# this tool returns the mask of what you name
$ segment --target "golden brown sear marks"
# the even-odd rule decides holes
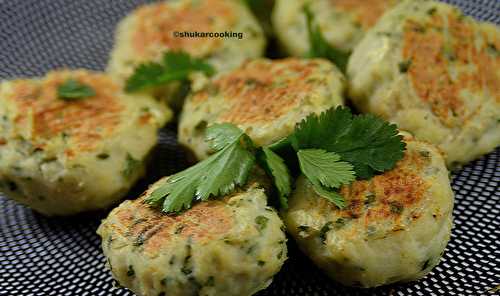
[[[345,208],[340,210],[330,202],[325,199],[319,199],[320,204],[318,208],[324,209],[325,213],[331,212],[335,212],[339,213],[339,217],[353,221],[363,226],[354,228],[352,235],[356,235],[354,232],[365,229],[370,225],[374,225],[386,222],[390,224],[393,224],[400,220],[405,209],[414,208],[420,203],[430,185],[421,177],[422,171],[428,164],[430,160],[425,156],[421,155],[419,151],[406,151],[404,158],[398,162],[395,168],[387,172],[376,176],[369,180],[362,180],[356,181],[347,186],[343,186],[340,192],[347,202]]]
[[[80,73],[72,75],[62,72],[53,72],[40,84],[27,80],[22,80],[14,82],[13,96],[7,99],[13,100],[18,109],[17,115],[14,119],[16,125],[27,128],[31,125],[33,142],[42,149],[48,139],[60,136],[66,136],[75,144],[74,149],[78,151],[86,151],[91,150],[95,147],[96,143],[112,133],[115,128],[121,121],[123,106],[115,95],[120,92],[119,87],[105,75],[99,74]],[[97,92],[95,96],[69,102],[58,98],[57,88],[69,78],[74,79],[93,88]],[[68,149],[67,154],[71,157],[75,152]]]
[[[462,16],[455,12],[445,16],[435,14],[425,23],[420,23],[413,20],[408,20],[405,25],[404,35],[403,54],[404,59],[410,63],[408,72],[410,80],[417,94],[422,100],[430,105],[433,112],[445,126],[451,127],[457,124],[463,125],[477,112],[480,107],[474,108],[465,107],[462,91],[467,90],[474,93],[490,92],[497,102],[500,101],[500,78],[497,70],[500,65],[500,55],[488,53],[488,47],[500,48],[500,39],[496,35],[494,40],[488,40],[489,37],[479,31],[472,22],[464,20]],[[479,36],[483,38],[478,49],[477,40]],[[444,33],[445,29],[449,31],[449,37]],[[457,76],[453,74],[453,68],[458,72]]]
[[[239,124],[265,122],[274,120],[287,113],[291,109],[299,105],[301,100],[313,89],[315,81],[309,80],[319,68],[319,62],[312,60],[308,61],[291,58],[273,62],[267,61],[249,62],[231,73],[215,81],[215,85],[221,95],[230,107],[220,117],[221,121]],[[205,100],[210,96],[205,92],[200,92],[194,98],[195,103]]]
[[[144,198],[140,198],[127,207],[119,209],[116,215],[119,223],[112,226],[114,233],[123,236],[132,241],[132,245],[137,246],[142,246],[145,252],[149,254],[154,255],[176,238],[190,239],[194,242],[199,243],[206,243],[212,240],[220,238],[232,228],[233,222],[232,213],[223,202],[214,200],[201,203],[198,203],[189,210],[177,215],[170,215],[164,214],[144,203]]]
[[[217,38],[175,38],[174,31],[181,32],[187,31],[190,32],[210,32],[214,31],[216,22],[220,22],[229,26],[236,22],[236,17],[226,1],[216,0],[205,0],[201,1],[191,1],[186,5],[179,9],[174,9],[171,4],[165,2],[143,6],[136,11],[138,23],[133,35],[133,44],[136,54],[142,57],[149,57],[148,49],[152,47],[158,46],[162,48],[166,47],[171,50],[182,50],[194,55],[200,50],[200,47],[207,48],[215,48],[220,44],[221,40]]]
[[[332,5],[334,5],[337,9],[354,14],[357,22],[365,30],[370,28],[373,26],[386,10],[390,8],[396,2],[393,0],[331,0]]]

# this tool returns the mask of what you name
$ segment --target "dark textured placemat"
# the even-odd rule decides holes
[[[455,223],[451,240],[440,264],[426,277],[420,281],[368,290],[349,288],[333,283],[304,256],[297,249],[293,242],[289,242],[289,259],[270,287],[259,295],[428,295],[494,295],[486,291],[500,285],[500,253],[499,249],[500,209],[500,148],[496,151],[468,165],[453,176],[453,186],[456,196],[454,213]],[[47,295],[133,295],[126,290],[113,288],[113,280],[105,267],[99,239],[95,231],[105,213],[92,213],[69,218],[56,218],[48,219],[0,196],[0,296]],[[146,1],[90,0],[83,1],[43,0],[0,0],[0,79],[24,76],[42,75],[47,71],[56,67],[103,69],[108,57],[115,24],[134,7]],[[162,176],[171,174],[187,166],[187,155],[176,143],[175,126],[170,126],[161,131],[161,142],[154,154],[154,160],[147,177],[131,191],[130,197],[134,197],[150,183]],[[484,1],[448,1],[459,5],[466,13],[483,20],[500,23],[500,0]]]

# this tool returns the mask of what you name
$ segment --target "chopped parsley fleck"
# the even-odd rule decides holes
[[[101,153],[97,155],[97,158],[103,160],[104,160],[110,157],[111,156],[107,153]]]
[[[423,262],[421,269],[421,271],[423,271],[427,269],[429,266],[430,268],[431,259],[433,258],[431,258],[427,259],[427,260]]]
[[[310,227],[306,225],[301,225],[296,228],[300,231],[308,232],[306,231],[308,231]]]
[[[209,276],[205,284],[205,286],[210,287],[216,286],[215,285],[215,280],[214,276]]]
[[[127,275],[128,277],[132,277],[135,276],[135,271],[132,265],[130,265],[128,266]]]
[[[326,223],[325,223],[323,227],[321,229],[319,233],[319,237],[322,243],[325,244],[326,240],[326,236],[329,231],[331,230],[333,224],[334,223],[330,221]]]
[[[373,203],[375,201],[376,197],[374,193],[370,192],[366,194],[365,197],[366,198],[364,202],[365,205],[369,205]]]
[[[334,225],[334,229],[336,230],[340,229],[345,226],[346,222],[351,219],[342,217],[340,218],[339,218],[335,221]]]
[[[396,214],[400,214],[402,213],[404,209],[403,205],[398,202],[394,201],[391,201],[389,205],[390,205],[390,209],[392,213]]]
[[[257,262],[259,266],[264,266],[266,262],[261,260],[257,260],[259,261]]]
[[[73,101],[83,99],[89,97],[95,96],[96,95],[95,91],[91,87],[80,82],[74,79],[69,79],[59,85],[57,90],[58,98],[62,100],[69,101]]]
[[[407,61],[403,61],[398,64],[399,70],[401,73],[405,73],[408,72],[409,69],[411,65],[411,62],[413,61],[409,60],[405,60]]]
[[[255,223],[257,224],[257,228],[259,231],[263,231],[266,227],[269,219],[267,217],[263,216],[257,216],[255,219]]]
[[[124,170],[122,171],[122,175],[127,179],[133,176],[134,172],[140,167],[141,162],[138,160],[132,157],[133,156],[129,153],[127,153],[126,158],[126,162]]]

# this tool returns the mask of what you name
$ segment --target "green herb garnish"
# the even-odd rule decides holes
[[[339,107],[327,110],[319,115],[311,114],[296,127],[295,131],[290,137],[292,145],[297,151],[301,149],[321,149],[339,154],[341,159],[353,165],[357,177],[364,179],[370,178],[377,172],[382,172],[393,168],[398,160],[403,158],[405,146],[402,136],[398,134],[397,125],[389,123],[376,116],[369,114],[353,116],[348,107]]]
[[[123,177],[127,179],[131,177],[138,168],[140,167],[141,163],[140,161],[136,159],[129,153],[127,153],[125,167],[122,172]]]
[[[323,36],[319,26],[314,24],[314,17],[310,9],[309,5],[304,5],[303,10],[305,15],[309,39],[310,48],[307,57],[312,58],[318,57],[321,58],[325,58],[330,60],[339,67],[340,70],[345,73],[350,53],[339,50],[331,46]]]
[[[411,65],[412,61],[410,60],[406,60],[401,62],[398,64],[399,71],[402,73],[404,73],[408,72],[409,69]]]
[[[280,149],[287,149],[296,154],[296,158],[288,157],[287,162],[297,162],[300,170],[311,183],[318,194],[332,202],[340,208],[345,206],[344,198],[337,192],[339,188],[352,182],[356,177],[369,178],[378,172],[382,172],[393,168],[398,160],[402,158],[405,145],[395,126],[373,115],[364,115],[354,116],[347,107],[330,108],[319,115],[313,114],[309,116],[296,126],[295,131],[288,137],[266,147],[256,148],[248,135],[234,125],[227,123],[210,125],[206,130],[206,140],[214,153],[208,158],[189,168],[170,177],[158,186],[145,201],[150,204],[162,207],[163,212],[177,212],[191,207],[193,200],[206,200],[213,196],[225,195],[234,191],[237,186],[244,186],[256,161],[262,166],[273,180],[278,193],[281,207],[287,208],[287,199],[291,191],[292,178],[287,165],[279,153]]]
[[[216,196],[229,194],[238,186],[243,186],[247,181],[249,174],[255,163],[255,156],[252,149],[253,144],[248,136],[242,131],[233,125],[229,124],[217,124],[207,128],[207,137],[211,148],[218,151],[208,158],[185,170],[171,176],[158,187],[146,200],[147,203],[154,205],[162,205],[163,212],[178,212],[190,208],[193,199],[205,201],[211,196]]]
[[[330,189],[336,189],[344,184],[348,184],[354,180],[355,176],[352,165],[344,161],[340,161],[340,156],[333,152],[329,152],[319,149],[304,149],[297,152],[301,170],[307,178],[313,185],[316,192],[329,200],[341,208],[344,207],[344,199],[340,194]]]
[[[267,172],[272,178],[278,192],[280,205],[283,209],[288,207],[288,202],[287,198],[291,191],[291,177],[288,169],[283,159],[276,153],[267,147],[263,147],[261,155],[263,155],[259,159],[259,161],[264,168],[265,168]]]
[[[190,74],[194,72],[202,72],[211,77],[215,72],[214,68],[202,59],[194,58],[184,52],[180,51],[178,52],[166,52],[163,57],[162,63],[147,63],[139,65],[135,70],[133,74],[126,82],[125,90],[128,92],[133,92],[142,90],[148,88],[161,86],[173,81],[183,81],[187,80]]]
[[[95,91],[91,87],[80,82],[74,79],[67,79],[65,82],[59,85],[57,90],[58,98],[67,101],[73,101],[83,99],[89,97],[95,96],[96,95]]]
[[[266,227],[269,220],[267,217],[263,216],[258,216],[255,218],[255,222],[259,231],[263,231]]]

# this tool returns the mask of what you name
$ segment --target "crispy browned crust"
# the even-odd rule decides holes
[[[361,230],[366,231],[369,225],[380,224],[382,220],[388,225],[392,225],[397,228],[403,218],[403,209],[415,208],[423,199],[427,190],[431,186],[421,176],[423,171],[431,161],[430,157],[432,152],[426,150],[420,151],[406,151],[403,159],[399,161],[394,169],[376,176],[369,180],[359,180],[352,183],[348,186],[343,186],[340,193],[345,198],[347,206],[344,209],[340,210],[333,204],[325,199],[319,199],[319,203],[318,208],[322,209],[326,212],[338,212],[340,217],[348,219],[355,219],[362,227],[354,228],[353,236],[358,234],[354,232]],[[420,218],[419,213],[411,214],[411,219],[414,220]],[[406,142],[412,141],[407,138]],[[400,229],[391,229],[397,231]]]
[[[78,152],[91,150],[95,147],[96,143],[112,133],[115,128],[121,121],[121,117],[124,107],[116,96],[120,91],[120,87],[104,75],[79,71],[75,73],[61,71],[52,73],[39,84],[29,80],[14,81],[12,96],[5,98],[14,102],[18,109],[18,114],[14,121],[15,125],[26,126],[32,119],[33,129],[32,136],[35,144],[42,148],[49,139],[65,134],[71,138],[74,150],[68,149],[67,154],[71,156]],[[96,96],[70,102],[59,99],[57,93],[58,86],[69,78],[77,80],[93,88],[96,92]]]
[[[318,60],[303,60],[291,58],[275,61],[255,61],[246,63],[236,70],[218,79],[214,83],[217,90],[224,99],[231,107],[220,116],[221,121],[239,124],[262,122],[268,122],[280,117],[299,105],[305,94],[313,89],[315,81],[309,80],[320,66]],[[210,95],[211,90],[204,90],[193,97],[194,102],[199,103],[207,99]]]
[[[113,214],[117,220],[107,220],[116,222],[109,225],[112,232],[113,236],[118,235],[123,237],[130,241],[131,245],[143,247],[144,252],[151,254],[156,254],[163,248],[169,245],[169,242],[177,238],[191,239],[193,242],[200,243],[208,242],[212,240],[220,238],[232,228],[233,224],[233,219],[231,211],[223,201],[214,200],[196,204],[189,210],[177,215],[167,215],[143,202],[144,197],[136,200],[124,207],[118,208]]]
[[[338,9],[342,11],[349,12],[354,14],[357,21],[365,31],[373,26],[386,10],[393,6],[397,1],[391,0],[330,0],[332,4]]]
[[[474,108],[465,108],[463,98],[460,97],[460,92],[465,89],[475,92],[479,92],[485,88],[491,92],[497,102],[500,102],[500,78],[497,71],[500,66],[500,56],[488,53],[487,47],[493,45],[498,49],[500,48],[500,37],[496,35],[493,40],[483,32],[479,32],[475,24],[465,19],[455,11],[447,15],[434,14],[427,22],[421,23],[411,20],[406,20],[404,33],[403,56],[405,60],[412,60],[409,69],[409,77],[415,91],[422,101],[430,105],[433,112],[440,120],[444,124],[449,127],[458,124],[463,125],[480,110],[481,106]],[[454,65],[475,65],[475,70],[463,71],[455,78],[450,74],[449,66]],[[476,48],[476,40],[481,33],[487,41],[482,44],[480,49]],[[442,33],[447,22],[450,32],[449,41]],[[447,58],[445,50],[449,51],[448,55],[453,55]],[[447,50],[446,47],[451,41],[451,45]],[[451,120],[456,117],[460,120]]]
[[[172,50],[184,50],[191,54],[195,54],[199,46],[201,45],[213,48],[219,45],[221,40],[217,38],[177,38],[173,35],[174,31],[182,32],[186,31],[193,32],[209,32],[214,31],[214,23],[217,21],[232,24],[236,21],[236,16],[226,1],[216,0],[205,0],[195,4],[191,4],[180,10],[173,9],[171,4],[164,2],[147,5],[140,8],[135,12],[137,19],[137,25],[133,33],[133,47],[136,53],[140,56],[147,55],[147,51],[148,47],[156,45],[167,47]]]

